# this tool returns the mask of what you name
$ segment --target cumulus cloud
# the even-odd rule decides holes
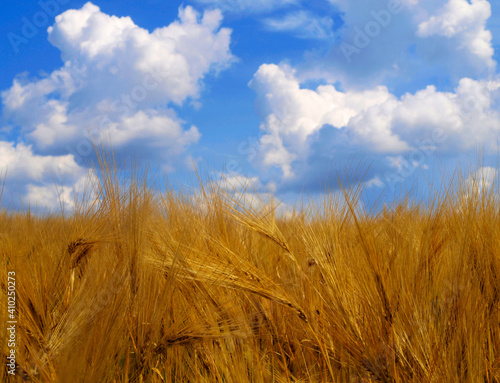
[[[150,32],[136,25],[131,18],[107,15],[92,3],[86,3],[82,8],[69,10],[56,17],[55,24],[48,29],[49,41],[60,50],[65,65],[42,78],[30,79],[25,76],[18,76],[10,88],[2,92],[3,112],[12,124],[20,127],[23,138],[39,152],[46,154],[66,152],[87,136],[89,130],[94,132],[94,138],[102,134],[109,136],[119,150],[133,143],[137,153],[146,153],[166,164],[171,164],[178,156],[199,139],[200,135],[196,127],[183,128],[183,123],[168,105],[180,105],[189,99],[196,100],[200,94],[204,77],[227,68],[234,60],[229,48],[231,31],[220,27],[222,17],[219,10],[206,11],[201,17],[192,7],[180,8],[178,19],[167,26]]]
[[[132,116],[124,118],[120,123],[111,123],[108,131],[115,147],[120,147],[125,144],[130,143],[136,145],[141,141],[150,141],[152,146],[168,147],[172,155],[182,153],[187,146],[198,141],[200,134],[196,127],[192,126],[189,130],[183,130],[179,121],[162,113],[153,110],[139,111]]]
[[[300,11],[290,12],[279,18],[267,18],[263,20],[265,28],[271,31],[284,32],[289,32],[299,38],[308,39],[325,39],[334,37],[332,29],[333,25],[333,20],[329,17],[320,17],[310,12],[303,10]]]
[[[489,2],[485,0],[471,0],[471,2],[464,0],[449,0],[444,6],[437,11],[435,15],[431,15],[428,20],[424,21],[419,24],[417,34],[422,37],[429,37],[435,35],[444,36],[450,38],[457,36],[462,48],[466,49],[483,60],[489,67],[493,68],[496,64],[493,59],[494,51],[492,44],[492,35],[490,31],[486,29],[486,24],[491,15],[491,6]]]
[[[206,11],[202,16],[191,7],[179,8],[178,19],[166,26],[150,32],[136,25],[130,17],[118,17],[101,12],[100,8],[89,2],[79,9],[73,9],[56,16],[54,25],[48,28],[48,38],[51,44],[60,50],[64,65],[48,74],[34,79],[23,73],[14,79],[11,87],[2,92],[3,115],[9,125],[3,129],[15,129],[19,132],[18,143],[0,141],[0,175],[6,174],[6,195],[20,191],[26,203],[56,208],[61,200],[70,208],[78,189],[82,187],[86,172],[81,162],[92,150],[87,138],[90,131],[93,139],[110,140],[118,155],[136,155],[151,160],[169,170],[175,168],[191,146],[202,136],[195,126],[186,126],[172,108],[188,101],[197,101],[203,88],[203,79],[210,74],[216,74],[231,65],[234,59],[229,49],[231,30],[220,27],[222,19],[221,12],[217,10]]]
[[[453,0],[425,1],[403,0],[396,1],[378,0],[360,0],[355,2],[342,0],[328,0],[342,14],[343,26],[335,33],[339,37],[327,56],[313,55],[316,64],[313,69],[309,63],[305,68],[311,77],[334,78],[344,84],[360,85],[384,83],[399,86],[421,81],[420,85],[431,82],[437,77],[451,80],[455,82],[464,77],[488,76],[494,72],[496,65],[491,32],[487,29],[488,21],[491,17],[490,3],[486,0]]]
[[[260,141],[262,154],[262,164],[266,166],[279,166],[286,178],[293,176],[292,163],[296,160],[308,157],[310,143],[309,139],[325,125],[340,127],[346,126],[353,117],[377,105],[385,103],[391,96],[385,87],[380,87],[364,92],[340,92],[332,85],[323,85],[314,90],[301,88],[299,81],[295,78],[293,69],[272,64],[266,64],[261,66],[250,83],[250,87],[257,93],[257,110],[263,122],[260,129],[265,133]],[[395,141],[396,139],[386,134],[386,137]]]
[[[217,8],[227,12],[238,13],[253,13],[268,12],[280,8],[300,3],[300,0],[194,0],[199,4]]]
[[[56,174],[60,174],[63,176],[71,176],[81,170],[71,155],[57,156],[42,156],[34,154],[31,147],[20,143],[16,145],[10,142],[0,141],[0,174],[7,174],[10,181],[19,181],[27,178],[34,181],[39,181],[46,180]]]
[[[55,182],[38,184],[27,183],[23,197],[23,202],[36,210],[43,209],[51,211],[62,209],[66,211],[71,211],[84,199],[91,203],[98,199],[97,187],[98,183],[97,177],[92,170],[88,170],[72,183],[68,184],[59,184]]]
[[[33,207],[56,209],[62,205],[70,209],[74,207],[75,199],[84,192],[85,187],[92,187],[92,179],[95,183],[96,177],[92,171],[88,171],[77,164],[72,155],[52,156],[42,156],[34,153],[32,147],[20,143],[16,145],[10,142],[0,141],[0,177],[5,179],[6,191],[3,196],[3,201],[12,206],[18,206],[21,201],[16,196],[20,196],[24,204]],[[12,197],[8,194],[12,194],[13,200],[7,200]]]
[[[334,85],[322,85],[313,90],[303,87],[290,68],[276,65],[261,65],[250,85],[257,94],[257,108],[262,121],[261,128],[263,135],[260,141],[260,164],[266,168],[280,168],[285,179],[292,179],[298,175],[304,177],[311,169],[321,167],[321,159],[341,159],[347,149],[374,157],[397,170],[403,167],[403,155],[419,152],[432,153],[450,152],[471,148],[480,143],[495,143],[500,129],[500,116],[497,110],[500,81],[481,81],[465,78],[460,81],[454,92],[440,92],[433,86],[397,97],[382,86],[362,91],[338,91]],[[420,162],[415,158],[410,165],[420,167]]]

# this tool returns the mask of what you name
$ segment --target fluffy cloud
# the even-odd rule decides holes
[[[377,157],[379,162],[385,162],[394,168],[402,167],[403,155],[424,151],[435,153],[467,149],[482,143],[494,143],[500,130],[500,116],[497,110],[500,81],[478,81],[466,78],[460,81],[454,92],[439,92],[433,85],[414,93],[408,93],[399,98],[390,93],[385,86],[363,91],[339,91],[332,85],[322,85],[313,90],[302,87],[290,68],[273,65],[262,65],[249,85],[257,94],[257,108],[262,120],[261,129],[264,133],[260,141],[261,163],[265,168],[279,167],[285,179],[293,179],[297,175],[303,176],[313,168],[321,167],[320,158],[341,159],[346,149]],[[333,133],[327,135],[322,134],[326,128]],[[415,166],[420,165],[418,160],[414,160]]]
[[[43,208],[56,209],[60,207],[61,203],[67,208],[72,208],[76,198],[83,192],[85,187],[92,187],[92,179],[95,183],[95,176],[92,171],[87,171],[77,164],[72,155],[54,156],[42,156],[34,154],[31,147],[21,143],[16,145],[10,142],[0,141],[0,178],[6,183],[6,191],[3,196],[3,202],[13,206],[18,206],[21,201],[13,195],[20,195],[24,204],[34,208],[39,207]],[[10,196],[14,199],[9,200]]]
[[[297,37],[307,39],[325,39],[334,37],[332,29],[333,25],[333,20],[329,17],[319,17],[308,11],[301,10],[299,11],[291,12],[280,18],[267,18],[263,20],[264,25],[269,31],[290,32]]]
[[[362,144],[370,146],[379,152],[394,153],[415,148],[414,140],[432,137],[433,132],[440,131],[447,136],[446,144],[440,143],[448,148],[462,148],[466,149],[478,143],[493,142],[500,129],[499,115],[496,109],[492,107],[498,96],[499,82],[485,82],[464,78],[459,83],[454,92],[438,92],[435,86],[429,86],[413,94],[405,94],[399,99],[393,99],[353,118],[346,127],[355,132]],[[384,144],[385,139],[379,135],[383,131],[399,137],[407,145],[390,147]]]
[[[71,155],[59,156],[42,156],[34,154],[31,147],[21,143],[16,145],[10,142],[0,141],[0,175],[7,174],[9,181],[16,181],[27,178],[34,181],[41,181],[50,178],[54,175],[71,176],[81,170]]]
[[[485,0],[475,0],[471,2],[464,0],[417,1],[413,0],[360,0],[355,2],[343,0],[328,0],[334,7],[342,13],[343,27],[336,31],[337,41],[326,57],[315,57],[316,64],[313,70],[310,63],[304,66],[310,77],[321,77],[342,81],[344,85],[360,85],[385,83],[392,86],[406,86],[417,81],[421,81],[420,85],[429,83],[437,78],[450,79],[455,82],[464,77],[486,76],[493,73],[496,65],[490,32],[486,27],[491,15],[490,3]]]
[[[365,92],[340,92],[332,85],[319,86],[316,90],[301,88],[300,84],[294,76],[294,71],[290,68],[267,64],[261,66],[249,85],[257,94],[257,109],[263,122],[261,129],[265,132],[260,141],[262,153],[262,164],[266,166],[277,166],[281,168],[285,177],[293,176],[292,165],[293,161],[303,159],[308,156],[310,143],[309,139],[325,125],[340,127],[346,126],[352,118],[373,107],[388,102],[391,96],[385,87],[381,87]]]
[[[152,146],[168,147],[173,155],[182,153],[187,146],[198,141],[200,135],[196,127],[192,126],[189,130],[185,131],[182,128],[180,122],[161,113],[154,111],[140,111],[132,116],[124,118],[120,123],[113,123],[109,128],[109,133],[115,146],[120,147],[125,144],[130,143],[137,145],[139,140],[150,141]]]
[[[418,27],[418,36],[425,37],[436,35],[444,36],[450,38],[457,36],[461,44],[462,48],[467,49],[473,54],[484,60],[489,67],[493,68],[496,64],[493,59],[494,51],[491,43],[492,37],[491,32],[486,29],[486,23],[491,15],[491,7],[489,2],[485,0],[471,0],[471,2],[464,0],[449,0],[444,6],[437,11],[435,15],[431,15],[428,20],[421,22]]]
[[[48,29],[49,41],[60,50],[65,65],[43,78],[31,80],[22,75],[15,79],[11,88],[2,92],[3,112],[13,125],[19,126],[25,140],[41,153],[48,154],[65,152],[74,147],[92,131],[94,139],[101,133],[110,137],[119,150],[133,143],[138,153],[147,153],[168,165],[201,136],[195,126],[184,131],[183,123],[167,105],[182,104],[189,98],[196,99],[200,94],[203,78],[210,73],[216,73],[226,68],[234,60],[229,49],[231,31],[220,27],[222,17],[218,10],[206,11],[202,17],[190,7],[179,8],[179,19],[167,26],[150,32],[137,26],[129,17],[117,17],[102,13],[99,8],[91,3],[87,3],[80,9],[69,10],[56,17],[56,23]]]
[[[80,165],[93,149],[88,139],[89,131],[93,139],[110,139],[118,155],[135,155],[155,161],[166,169],[175,168],[190,146],[199,140],[201,134],[195,126],[185,127],[172,108],[199,97],[205,76],[215,74],[229,66],[234,60],[229,48],[231,31],[220,27],[222,16],[219,10],[206,11],[202,16],[190,7],[180,8],[178,19],[167,26],[150,32],[136,25],[131,18],[107,15],[89,1],[80,9],[69,10],[57,16],[54,25],[48,28],[48,40],[60,50],[63,66],[40,78],[30,78],[26,75],[18,75],[10,88],[2,92],[3,114],[9,125],[4,130],[15,128],[19,131],[18,145],[0,140],[0,174],[7,172],[6,195],[20,192],[27,203],[54,208],[62,201],[69,207],[73,206],[73,198],[84,183],[86,170]]]
[[[298,4],[301,0],[194,0],[201,5],[211,6],[228,12],[239,13],[247,12],[251,13],[266,12],[291,5]]]
[[[91,203],[97,200],[98,196],[97,191],[98,180],[93,171],[89,170],[83,174],[71,184],[67,185],[60,185],[54,182],[52,183],[47,182],[42,184],[34,184],[30,183],[26,185],[23,197],[23,202],[36,210],[43,209],[53,211],[63,209],[66,211],[72,211],[83,199]]]

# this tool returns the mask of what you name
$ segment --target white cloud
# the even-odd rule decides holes
[[[98,201],[98,185],[99,181],[93,170],[87,170],[79,169],[80,176],[72,182],[68,184],[58,184],[56,180],[51,183],[47,182],[40,184],[27,183],[23,197],[23,202],[30,205],[31,208],[40,209],[47,209],[50,211],[58,210],[62,207],[66,211],[71,211],[80,203],[85,201],[92,207],[93,202]]]
[[[16,181],[28,179],[34,181],[41,181],[49,179],[53,176],[58,177],[58,175],[71,176],[80,171],[80,167],[76,163],[72,155],[56,156],[42,156],[34,154],[31,147],[20,143],[16,145],[10,142],[0,141],[0,175],[7,174],[8,181]]]
[[[235,192],[232,196],[232,201],[236,202],[237,206],[254,211],[259,211],[266,216],[273,211],[279,216],[288,216],[292,210],[290,206],[282,201],[273,194],[269,193]]]
[[[57,188],[57,185],[45,186],[40,186],[31,184],[27,184],[27,191],[24,198],[26,204],[33,208],[42,208],[55,209],[58,205],[73,206],[72,188],[62,187]]]
[[[10,142],[0,141],[0,178],[3,182],[4,175],[6,188],[3,195],[3,202],[16,206],[21,202],[16,196],[20,195],[24,204],[33,207],[53,209],[58,209],[63,203],[66,209],[72,209],[76,198],[86,192],[91,199],[94,195],[92,189],[96,181],[94,173],[79,166],[72,155],[54,156],[41,156],[33,153],[32,148],[21,143],[16,145]],[[13,196],[13,201],[8,199]],[[85,186],[89,190],[84,190]]]
[[[197,209],[201,209],[205,214],[218,205],[211,202],[212,198],[222,196],[227,204],[233,208],[239,210],[243,208],[257,212],[261,212],[267,215],[272,211],[281,216],[288,214],[291,209],[289,205],[283,202],[275,195],[276,187],[274,182],[263,183],[258,176],[250,177],[235,172],[217,174],[218,178],[213,180],[206,184],[204,193],[197,191],[192,195],[192,200]]]
[[[276,195],[276,184],[272,181],[265,183],[257,176],[245,176],[236,172],[231,172],[227,173],[218,173],[216,178],[206,185],[205,190],[210,199],[213,191],[216,195],[223,195],[227,203],[237,209],[241,208],[264,212],[266,214],[273,210],[279,215],[287,214],[291,207],[279,199]],[[209,206],[216,206],[205,200],[204,194],[198,192],[192,198],[198,206],[202,206],[205,211],[209,211]]]
[[[257,94],[257,108],[262,121],[261,128],[264,134],[260,140],[261,164],[268,168],[279,167],[285,178],[291,178],[306,164],[322,154],[334,159],[336,150],[341,152],[349,148],[356,152],[387,157],[397,169],[397,160],[403,154],[424,150],[432,152],[453,151],[472,148],[481,143],[494,144],[500,131],[500,116],[496,108],[499,94],[500,81],[478,81],[466,78],[461,80],[454,92],[439,92],[433,85],[414,93],[408,93],[399,98],[393,95],[384,86],[362,91],[339,91],[332,85],[321,85],[314,90],[303,88],[290,68],[273,65],[262,65],[249,85]],[[319,137],[326,126],[331,126],[339,133],[327,142],[323,137],[318,144]],[[322,153],[311,150],[313,143]],[[421,162],[413,159],[412,163],[419,167]]]
[[[359,132],[365,126],[380,125],[396,134],[408,143],[408,147],[415,147],[414,140],[420,137],[430,138],[434,132],[440,130],[448,137],[445,142],[439,143],[448,148],[458,148],[467,149],[479,143],[495,142],[496,136],[500,130],[500,117],[494,105],[500,86],[500,81],[480,81],[464,78],[459,83],[454,92],[438,92],[434,86],[430,86],[413,94],[406,94],[399,99],[390,112],[382,105],[365,116],[358,116],[351,122],[350,126]]]
[[[495,204],[499,202],[498,190],[495,184],[498,182],[498,169],[491,167],[481,167],[476,171],[468,176],[468,177],[465,181],[465,189],[463,194],[458,194],[462,198],[457,205],[456,212],[467,215],[471,208],[478,208],[478,201],[480,201],[483,195],[494,198]]]
[[[263,185],[258,177],[249,177],[243,176],[235,173],[233,174],[222,174],[220,181],[216,184],[222,189],[230,192],[241,191],[257,191],[262,189]]]
[[[66,152],[68,147],[77,148],[79,142],[87,137],[89,129],[95,138],[99,132],[110,137],[119,150],[134,143],[134,148],[171,165],[188,147],[199,139],[200,135],[196,127],[183,128],[183,123],[167,105],[181,104],[190,99],[196,102],[200,94],[204,77],[227,68],[234,60],[229,48],[231,31],[220,27],[222,17],[219,10],[207,11],[201,16],[189,6],[179,9],[179,19],[167,26],[150,32],[135,25],[131,18],[106,15],[91,3],[87,3],[80,9],[69,10],[56,17],[55,24],[48,29],[49,41],[60,50],[65,65],[44,78],[31,80],[22,75],[15,79],[11,88],[1,93],[5,115],[12,125],[20,126],[24,139],[36,150],[45,154]]]
[[[285,177],[293,177],[292,164],[294,160],[307,158],[310,144],[308,139],[326,124],[338,127],[346,126],[353,117],[357,116],[360,112],[386,102],[392,97],[384,86],[365,92],[340,92],[332,85],[319,86],[316,90],[301,88],[292,69],[271,64],[261,66],[249,85],[257,94],[257,106],[259,114],[263,122],[260,128],[265,132],[260,142],[263,156],[262,163],[266,166],[277,166],[281,168]]]
[[[473,174],[469,176],[466,182],[467,187],[469,188],[469,192],[474,193],[479,193],[484,190],[488,190],[492,187],[494,183],[497,178],[498,172],[496,168],[490,167],[482,167]]]
[[[74,208],[75,204],[75,191],[74,187],[60,186],[56,184],[44,185],[42,186],[34,184],[28,184],[26,187],[26,192],[23,198],[23,202],[28,205],[33,209],[48,209],[49,211],[53,211],[63,207],[66,211]]]
[[[485,0],[471,0],[471,2],[464,0],[449,0],[446,4],[427,20],[420,23],[418,27],[418,36],[423,37],[429,37],[435,35],[444,36],[450,38],[457,36],[463,48],[467,48],[470,52],[486,62],[489,67],[493,68],[496,62],[493,60],[494,50],[491,43],[492,35],[490,31],[486,29],[486,24],[491,15],[491,7],[489,2]]]
[[[263,20],[264,25],[269,31],[289,32],[297,37],[307,39],[325,39],[334,37],[332,29],[333,25],[333,20],[329,17],[320,17],[315,15],[310,12],[303,10],[297,11],[288,13],[280,18],[267,18]]]
[[[53,145],[58,141],[63,140],[65,141],[75,136],[78,132],[78,127],[73,124],[68,124],[67,105],[69,103],[53,99],[47,101],[46,104],[41,107],[39,113],[43,110],[47,112],[41,120],[42,122],[38,123],[34,121],[35,126],[33,131],[28,133],[28,137],[40,147],[43,148],[49,147]]]
[[[448,0],[428,1],[406,0],[395,1],[379,0],[360,0],[356,1],[336,0],[328,1],[342,12],[343,26],[334,32],[338,38],[338,44],[334,45],[326,56],[312,53],[302,71],[308,73],[309,78],[326,78],[341,81],[343,85],[372,86],[383,83],[393,87],[413,84],[417,81],[432,83],[436,78],[451,79],[454,83],[464,77],[485,77],[494,73],[496,65],[491,37],[488,27],[492,15],[489,2],[485,0]]]
[[[375,176],[375,177],[365,182],[365,186],[369,188],[376,187],[383,187],[384,185],[383,181],[377,176]]]
[[[227,12],[240,13],[251,13],[268,12],[272,10],[292,5],[298,4],[300,0],[194,0],[198,3],[202,5],[215,7]]]
[[[131,117],[124,118],[121,122],[112,124],[107,131],[112,139],[112,143],[118,148],[125,144],[133,142],[135,146],[140,140],[151,141],[151,146],[155,146],[154,142],[157,140],[158,146],[165,147],[169,147],[171,151],[175,151],[179,154],[184,151],[187,146],[198,141],[200,134],[197,128],[193,126],[187,131],[183,130],[179,121],[173,118],[166,113],[161,113],[154,110],[148,110],[146,111],[139,111]]]

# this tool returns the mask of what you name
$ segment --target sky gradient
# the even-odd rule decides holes
[[[492,159],[498,152],[500,125],[500,78],[496,69],[500,42],[500,5],[484,0],[356,0],[255,0],[127,1],[44,0],[36,2],[6,0],[1,4],[0,81],[2,120],[0,131],[0,176],[6,177],[3,204],[15,208],[21,199],[27,205],[57,209],[61,200],[71,209],[74,197],[94,175],[88,167],[93,158],[90,139],[110,139],[120,161],[138,157],[153,168],[174,175],[192,175],[194,166],[208,166],[217,177],[224,170],[223,185],[235,193],[246,194],[250,200],[275,193],[287,206],[304,193],[318,197],[324,190],[327,177],[333,177],[330,187],[335,188],[335,176],[363,162],[366,166],[362,172],[348,177],[347,183],[364,181],[366,188],[389,202],[401,186],[418,184],[424,192],[441,179],[437,166],[450,170],[476,147],[484,149],[487,158],[482,168],[473,169],[481,184],[491,185],[498,175]],[[252,190],[242,191],[242,185],[250,186]]]

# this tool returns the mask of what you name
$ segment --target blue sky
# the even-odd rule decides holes
[[[441,179],[438,166],[451,170],[478,146],[484,148],[487,158],[482,168],[472,169],[490,185],[497,177],[489,156],[497,153],[500,128],[498,57],[500,42],[500,5],[484,0],[356,0],[272,0],[110,1],[42,0],[38,2],[4,0],[0,14],[0,85],[2,108],[0,132],[0,174],[6,174],[4,203],[15,205],[20,198],[33,206],[57,208],[61,199],[69,206],[92,174],[87,165],[93,159],[88,136],[110,138],[119,159],[138,158],[176,178],[193,175],[193,165],[208,167],[216,176],[225,168],[230,174],[222,178],[223,186],[235,193],[248,194],[250,199],[275,194],[288,205],[303,193],[320,198],[327,178],[343,173],[346,166],[353,168],[362,161],[369,167],[363,180],[368,191],[390,202],[399,186],[418,185],[424,192]],[[243,191],[242,185],[250,186],[252,191]],[[349,182],[360,182],[355,176]]]

